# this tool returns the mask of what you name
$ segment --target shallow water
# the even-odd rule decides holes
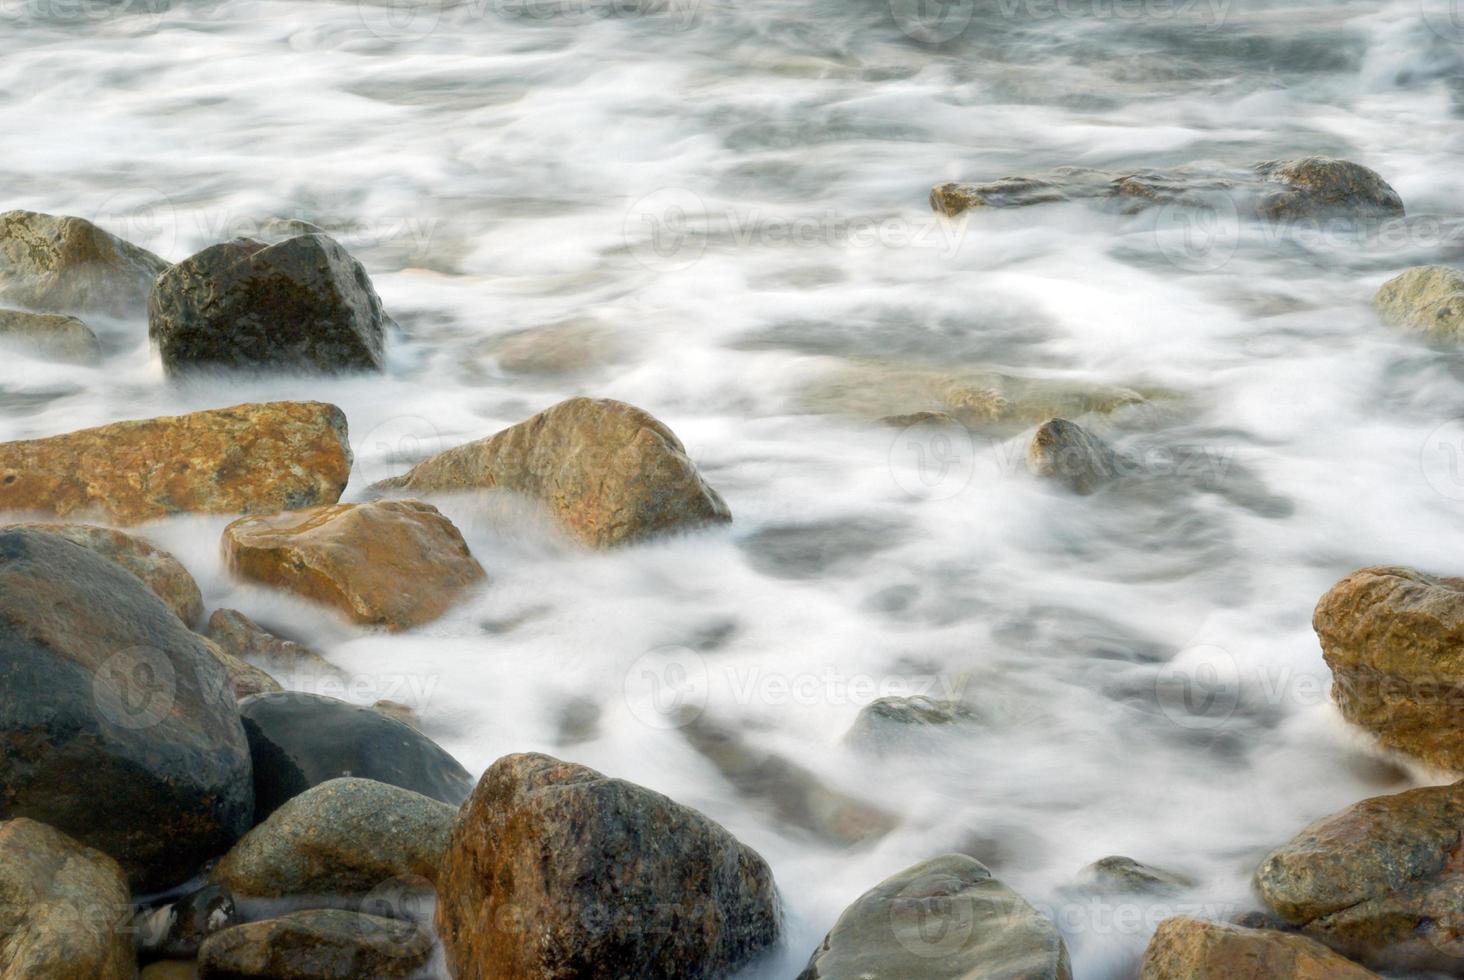
[[[606,554],[583,554],[509,501],[442,500],[492,577],[478,600],[407,636],[376,636],[220,574],[216,543],[223,520],[178,519],[148,529],[197,573],[210,606],[231,605],[319,646],[348,676],[340,696],[414,704],[430,732],[476,772],[507,751],[547,751],[663,791],[719,820],[770,860],[787,908],[786,941],[747,977],[791,977],[849,900],[915,860],[963,847],[1060,922],[1083,980],[1127,976],[1158,918],[1175,911],[1225,916],[1249,908],[1248,877],[1261,856],[1309,820],[1410,779],[1371,760],[1325,699],[1329,676],[1308,621],[1317,597],[1353,567],[1391,562],[1456,574],[1460,482],[1447,454],[1464,437],[1464,362],[1378,324],[1368,302],[1379,283],[1409,265],[1464,258],[1464,229],[1451,210],[1464,195],[1464,37],[1443,0],[1124,3],[955,0],[943,21],[912,0],[670,0],[666,3],[518,0],[414,7],[308,0],[130,5],[1,0],[0,123],[5,206],[82,215],[171,259],[290,216],[325,226],[363,259],[396,322],[384,378],[163,381],[140,322],[98,322],[111,356],[95,370],[9,356],[0,367],[1,439],[47,435],[111,421],[273,398],[328,399],[347,411],[358,465],[346,498],[426,453],[487,434],[575,393],[624,399],[669,423],[736,514],[731,527]],[[938,220],[925,203],[931,184],[1072,165],[1125,167],[1215,160],[1236,164],[1313,154],[1343,155],[1382,172],[1414,216],[1387,235],[1201,224],[1069,207]],[[1027,477],[1021,461],[1031,429],[965,437],[815,410],[820,383],[852,369],[879,393],[875,365],[962,373],[992,370],[1163,394],[1094,426],[1145,461],[1145,475],[1122,490],[1077,498]],[[901,818],[883,840],[848,848],[808,836],[733,788],[673,725],[684,705]],[[883,693],[965,697],[980,723],[885,756],[859,755],[840,741],[863,705]],[[1070,889],[1080,867],[1114,852],[1188,873],[1198,884],[1174,899],[1093,902]],[[507,357],[503,338],[554,326],[549,357]],[[589,739],[562,743],[565,705],[600,706]]]

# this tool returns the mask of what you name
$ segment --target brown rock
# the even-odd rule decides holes
[[[132,980],[137,970],[131,938],[124,928],[131,919],[130,895],[125,876],[114,860],[35,820],[20,818],[0,823],[0,977],[12,980]]]
[[[427,493],[497,488],[523,494],[542,502],[569,531],[593,547],[606,547],[659,533],[730,521],[731,515],[721,497],[702,479],[677,437],[650,414],[616,400],[578,398],[562,402],[496,435],[446,451],[417,465],[407,474],[375,484],[372,489]]]
[[[1349,961],[1315,941],[1299,935],[1241,927],[1178,916],[1161,921],[1146,951],[1139,980],[1368,980],[1378,975]]]
[[[0,213],[0,296],[31,309],[75,313],[97,312],[117,316],[136,316],[144,314],[153,282],[170,265],[164,259],[108,233],[85,219],[23,211]]]
[[[205,631],[208,638],[229,655],[242,660],[261,661],[281,671],[301,670],[322,674],[339,672],[315,650],[296,642],[276,636],[261,627],[238,610],[220,608],[212,613]]]
[[[333,503],[345,487],[352,464],[344,416],[336,406],[314,402],[274,402],[203,411],[180,416],[121,422],[53,437],[0,444],[0,510],[39,512],[61,517],[97,512],[112,522],[127,525],[180,513],[261,513]]]
[[[1320,599],[1312,620],[1334,679],[1332,695],[1345,718],[1375,733],[1383,745],[1415,756],[1443,769],[1464,770],[1464,579],[1436,578],[1405,567],[1368,567],[1348,575]]]
[[[1040,426],[1028,448],[1027,461],[1029,472],[1038,477],[1058,481],[1077,494],[1089,495],[1121,473],[1121,459],[1109,445],[1077,424],[1061,418],[1053,418]]]
[[[432,952],[432,939],[414,923],[338,910],[311,910],[291,913],[274,919],[240,925],[215,934],[204,942],[199,955],[200,980],[364,980],[384,980],[414,976],[427,964]]]
[[[771,873],[763,859],[705,816],[644,788],[539,754],[504,756],[487,771],[458,817],[438,886],[437,924],[452,975],[461,980],[497,980],[661,978],[716,977],[732,973],[777,939],[779,911]]]
[[[1464,273],[1444,266],[1423,266],[1410,269],[1382,284],[1374,298],[1374,304],[1383,320],[1392,325],[1423,332],[1439,340],[1457,342],[1464,339]]]
[[[243,577],[288,590],[338,608],[356,622],[402,630],[430,621],[445,613],[470,586],[486,578],[457,529],[432,506],[419,501],[401,500],[339,505],[237,520],[223,531],[224,559],[232,571]]]
[[[1344,955],[1380,970],[1436,971],[1464,976],[1464,864],[1460,855],[1460,831],[1464,824],[1464,785],[1428,787],[1366,800],[1305,827],[1294,839],[1271,853],[1255,873],[1255,887],[1261,898],[1284,921]]]
[[[241,700],[254,694],[277,692],[285,690],[272,676],[262,669],[228,652],[215,642],[207,637],[200,637],[200,641],[208,651],[224,668],[228,675],[230,687],[235,700]]]
[[[60,361],[88,365],[99,363],[101,359],[101,346],[95,333],[83,322],[75,317],[53,314],[41,314],[0,308],[0,342],[4,345]]]

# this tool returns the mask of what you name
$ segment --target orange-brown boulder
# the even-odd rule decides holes
[[[1145,953],[1139,980],[1377,980],[1375,973],[1340,956],[1319,943],[1304,936],[1279,931],[1248,928],[1178,916],[1161,921]]]

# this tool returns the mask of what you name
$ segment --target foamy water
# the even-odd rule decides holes
[[[384,377],[164,380],[140,322],[95,321],[110,354],[96,370],[10,356],[0,368],[1,439],[30,438],[112,421],[274,398],[327,399],[347,412],[358,466],[346,499],[426,453],[488,434],[576,393],[624,399],[670,424],[736,515],[730,528],[592,555],[503,501],[441,500],[492,577],[480,597],[427,628],[377,636],[220,573],[217,519],[176,519],[147,529],[194,570],[207,596],[313,643],[346,673],[339,696],[414,704],[430,732],[476,772],[509,751],[545,751],[647,785],[708,813],[769,859],[787,907],[785,942],[747,977],[789,978],[853,897],[916,860],[964,847],[1063,926],[1079,978],[1124,977],[1164,913],[1230,915],[1251,907],[1247,879],[1261,856],[1312,818],[1408,782],[1370,757],[1326,701],[1329,678],[1309,622],[1316,598],[1355,566],[1396,562],[1456,575],[1461,483],[1447,450],[1461,445],[1464,363],[1379,324],[1369,304],[1378,284],[1410,265],[1462,260],[1464,33],[1439,2],[953,2],[951,21],[904,0],[680,1],[650,9],[581,0],[408,7],[311,0],[178,3],[168,9],[0,0],[4,206],[82,215],[171,259],[291,216],[325,226],[363,260],[396,322]],[[1416,218],[1385,235],[1195,226],[1069,207],[936,220],[925,202],[931,184],[1052,168],[1252,162],[1311,154],[1342,155],[1382,172]],[[1093,426],[1146,461],[1147,478],[1124,491],[1079,498],[1028,478],[1020,462],[1032,430],[949,441],[815,408],[809,394],[835,371],[876,366],[996,370],[1164,394]],[[880,842],[840,848],[778,823],[767,803],[739,795],[668,720],[683,704],[901,818]],[[961,695],[983,721],[901,753],[864,757],[841,743],[862,706],[881,694]],[[1114,852],[1187,873],[1198,884],[1175,899],[1093,903],[1070,890],[1081,866]],[[574,372],[524,374],[499,357],[498,338],[553,325],[581,361]],[[600,706],[590,738],[564,745],[559,724],[567,703]]]

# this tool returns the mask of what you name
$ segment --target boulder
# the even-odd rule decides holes
[[[889,878],[858,898],[840,917],[797,980],[1003,980],[1072,980],[1067,950],[1057,928],[974,859],[960,854],[949,854],[917,864]]]
[[[359,624],[383,626],[391,630],[408,629],[438,618],[486,576],[455,526],[432,506],[413,499],[346,504],[239,519],[223,531],[223,557],[229,569],[239,577],[280,588],[334,607]]]
[[[929,195],[932,209],[952,217],[970,209],[1025,207],[1039,204],[1084,200],[1105,203],[1125,213],[1169,205],[1198,206],[1226,201],[1241,213],[1276,221],[1317,221],[1330,218],[1375,219],[1402,217],[1405,209],[1397,193],[1375,171],[1347,161],[1317,156],[1287,161],[1267,161],[1240,168],[1203,163],[1162,170],[1115,171],[1066,167],[1035,175],[1005,178],[987,183],[948,183],[936,186]]]
[[[131,938],[123,927],[131,918],[130,892],[121,868],[110,858],[35,820],[20,818],[0,822],[0,977],[28,980],[132,980],[137,970]]]
[[[271,245],[251,239],[239,239],[210,247],[168,269],[158,279],[149,304],[149,333],[169,374],[200,368],[268,368],[331,373],[382,369],[384,315],[380,301],[363,267],[339,244],[324,234],[305,234]]]
[[[197,970],[201,980],[347,980],[403,978],[417,975],[429,962],[434,947],[430,936],[411,922],[339,910],[307,910],[229,928],[206,939],[200,951]]]
[[[893,696],[880,698],[863,707],[843,739],[847,744],[862,751],[879,753],[891,750],[913,749],[929,743],[924,737],[939,731],[952,731],[978,723],[978,714],[968,705],[958,700],[934,699],[924,696]]]
[[[542,503],[567,530],[592,547],[606,547],[666,532],[731,521],[730,512],[721,498],[702,478],[679,440],[666,426],[642,410],[618,401],[580,397],[564,401],[491,437],[451,449],[421,463],[402,476],[376,483],[373,491],[404,490],[419,494],[495,488],[520,493]]]
[[[1091,494],[1122,472],[1122,460],[1109,445],[1077,424],[1061,418],[1054,418],[1043,423],[1036,432],[1028,448],[1026,460],[1029,472],[1042,479],[1053,480],[1081,495]]]
[[[42,531],[10,528],[0,534],[0,678],[0,819],[30,817],[47,823],[118,860],[138,891],[162,890],[188,879],[204,861],[227,850],[250,826],[253,805],[248,744],[222,667],[177,616],[135,576],[86,548]]]
[[[6,309],[0,309],[0,345],[54,360],[83,365],[94,365],[100,362],[102,357],[101,345],[95,333],[82,321],[74,317],[55,314],[45,314]]]
[[[1319,600],[1312,623],[1333,676],[1332,695],[1344,717],[1374,733],[1384,746],[1408,753],[1442,769],[1464,770],[1464,578],[1436,578],[1408,568],[1383,566],[1360,569],[1340,581]]]
[[[1381,318],[1388,324],[1419,331],[1441,341],[1456,342],[1464,339],[1464,273],[1448,267],[1435,265],[1412,268],[1384,283],[1374,297],[1374,304]]]
[[[1183,874],[1145,864],[1125,856],[1113,855],[1098,860],[1084,868],[1079,875],[1080,884],[1095,891],[1137,894],[1176,894],[1195,885],[1194,880]]]
[[[241,918],[233,897],[217,885],[205,884],[169,901],[139,910],[134,919],[137,950],[148,958],[190,959],[195,958],[203,942],[208,936],[239,923]]]
[[[31,309],[67,313],[98,313],[121,317],[141,316],[145,312],[154,281],[170,264],[159,257],[106,232],[85,219],[17,210],[0,214],[0,297]]]
[[[340,777],[351,776],[387,783],[457,807],[473,791],[473,777],[444,750],[415,729],[374,710],[323,696],[291,692],[248,697],[239,706],[254,762],[256,820],[263,821],[287,801],[317,785]]]
[[[1139,980],[1365,980],[1376,980],[1377,974],[1343,958],[1317,942],[1300,935],[1237,926],[1178,916],[1161,921],[1145,952]]]
[[[202,616],[202,597],[198,585],[186,568],[171,554],[156,547],[141,537],[102,526],[70,523],[35,523],[13,525],[57,535],[89,549],[118,564],[136,576],[174,611],[185,624],[192,627]]]
[[[359,899],[387,881],[409,878],[435,883],[457,812],[457,807],[373,779],[339,778],[320,783],[287,801],[237,843],[214,870],[212,879],[240,898],[314,899],[328,904]]]
[[[236,700],[261,693],[279,692],[285,689],[268,672],[228,652],[208,637],[201,637],[202,642],[209,652],[224,668],[228,676],[231,691]]]
[[[769,867],[757,854],[703,815],[642,787],[542,755],[524,754],[503,757],[488,770],[459,815],[439,882],[436,922],[451,973],[458,980],[527,980],[546,977],[618,980],[725,976],[747,963],[777,940],[779,905]]]
[[[331,673],[337,670],[316,651],[292,640],[285,639],[274,635],[237,610],[221,608],[211,613],[206,628],[206,636],[228,654],[238,659],[263,662],[281,670],[303,670],[316,673]]]
[[[1267,855],[1255,873],[1254,886],[1262,899],[1282,920],[1347,957],[1380,970],[1429,971],[1464,976],[1464,868],[1460,859],[1460,830],[1464,825],[1464,783],[1418,789],[1369,799],[1308,825],[1294,839]]]
[[[116,524],[129,525],[181,513],[263,513],[335,503],[345,486],[352,466],[345,417],[336,406],[314,402],[276,402],[243,405],[176,416],[122,422],[51,437],[0,444],[0,511],[28,511],[60,517],[97,513]]]

